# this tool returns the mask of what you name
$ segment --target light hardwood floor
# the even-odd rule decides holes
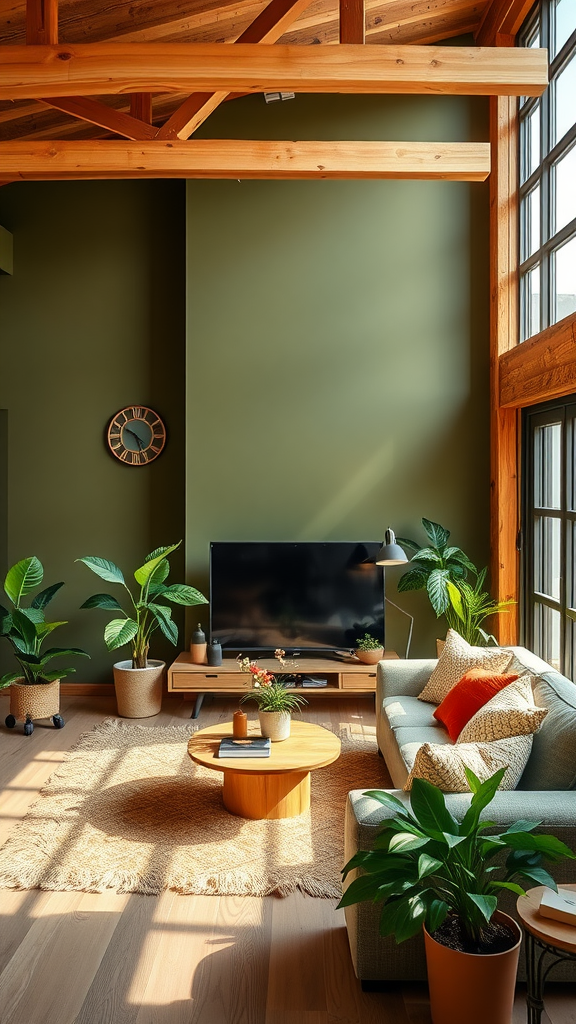
[[[396,985],[383,992],[363,992],[353,973],[342,912],[334,911],[334,902],[296,894],[285,899],[240,897],[182,896],[168,891],[158,898],[132,895],[1,890],[0,895],[0,1024],[431,1024],[425,985]],[[63,700],[64,730],[37,726],[31,738],[0,725],[0,844],[5,840],[57,765],[82,733],[115,712],[114,703],[106,698],[69,697]],[[374,730],[373,699],[318,698],[305,710],[305,718],[327,726],[352,719],[360,729]],[[572,986],[550,986],[543,1024],[576,1024],[576,999]],[[165,698],[162,716],[142,721],[148,727],[188,720],[192,705],[178,696]],[[229,720],[237,702],[221,697],[204,703],[198,727]],[[526,1021],[523,989],[519,989],[513,1024]],[[1,723],[7,712],[7,700],[0,700]],[[362,780],[350,780],[351,788]]]

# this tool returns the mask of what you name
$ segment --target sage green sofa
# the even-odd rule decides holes
[[[516,819],[538,820],[542,831],[555,835],[576,850],[576,685],[523,647],[509,648],[520,664],[535,676],[534,692],[536,705],[548,708],[548,714],[534,740],[531,755],[517,790],[498,792],[485,815],[499,826],[506,826]],[[393,794],[408,805],[409,799],[403,789],[416,746],[424,742],[451,743],[446,731],[433,717],[434,705],[420,701],[418,697],[436,664],[436,660],[380,661],[377,672],[376,715],[378,744],[395,787]],[[426,972],[423,941],[421,935],[398,946],[393,939],[380,937],[378,931],[379,907],[363,903],[345,909],[346,921],[353,963],[358,978],[365,982],[409,980],[425,980]],[[348,794],[345,819],[345,852],[346,862],[358,850],[371,848],[381,822],[392,813],[358,788]],[[552,867],[556,882],[576,882],[576,861],[566,860]],[[466,794],[447,794],[446,799],[451,812],[458,818],[463,818],[471,797]],[[554,980],[575,980],[575,965],[565,965],[555,970]],[[502,899],[502,909],[514,914],[516,897],[510,894],[510,900]],[[525,968],[521,959],[521,978]]]

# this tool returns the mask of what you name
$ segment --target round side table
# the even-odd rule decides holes
[[[517,913],[524,930],[526,943],[527,1003],[527,1024],[540,1024],[542,1012],[544,1008],[543,997],[545,983],[551,970],[559,963],[569,961],[576,963],[576,927],[553,919],[541,916],[538,911],[544,885],[527,890],[526,896],[519,897],[517,903]],[[576,884],[558,885],[559,891],[564,889],[576,892]]]

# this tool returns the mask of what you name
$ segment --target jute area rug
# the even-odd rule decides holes
[[[185,894],[270,895],[284,896],[297,889],[316,897],[337,897],[341,894],[340,873],[344,861],[343,832],[346,795],[351,788],[383,788],[390,784],[373,735],[365,736],[358,727],[347,726],[341,731],[342,755],[334,764],[312,773],[311,810],[295,818],[272,821],[251,821],[229,814],[222,805],[221,774],[193,764],[186,751],[193,726],[143,727],[111,718],[80,739],[0,852],[0,886],[27,889],[136,892],[155,895],[168,888]]]

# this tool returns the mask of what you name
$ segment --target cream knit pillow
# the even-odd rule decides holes
[[[468,644],[456,631],[449,628],[443,650],[437,664],[419,697],[420,700],[440,704],[452,687],[471,669],[484,669],[499,673],[505,671],[513,656],[511,652],[496,648],[475,647]]]
[[[533,735],[519,735],[489,743],[443,744],[425,743],[417,750],[413,765],[403,790],[411,790],[413,778],[422,778],[432,783],[445,792],[470,792],[464,769],[469,767],[482,782],[501,768],[506,767],[506,772],[498,789],[503,790],[515,789],[522,775],[532,748]]]
[[[457,744],[467,743],[490,742],[512,736],[532,734],[538,731],[548,711],[535,705],[532,690],[532,676],[526,673],[515,681],[506,686],[492,697],[465,725],[458,737]]]

